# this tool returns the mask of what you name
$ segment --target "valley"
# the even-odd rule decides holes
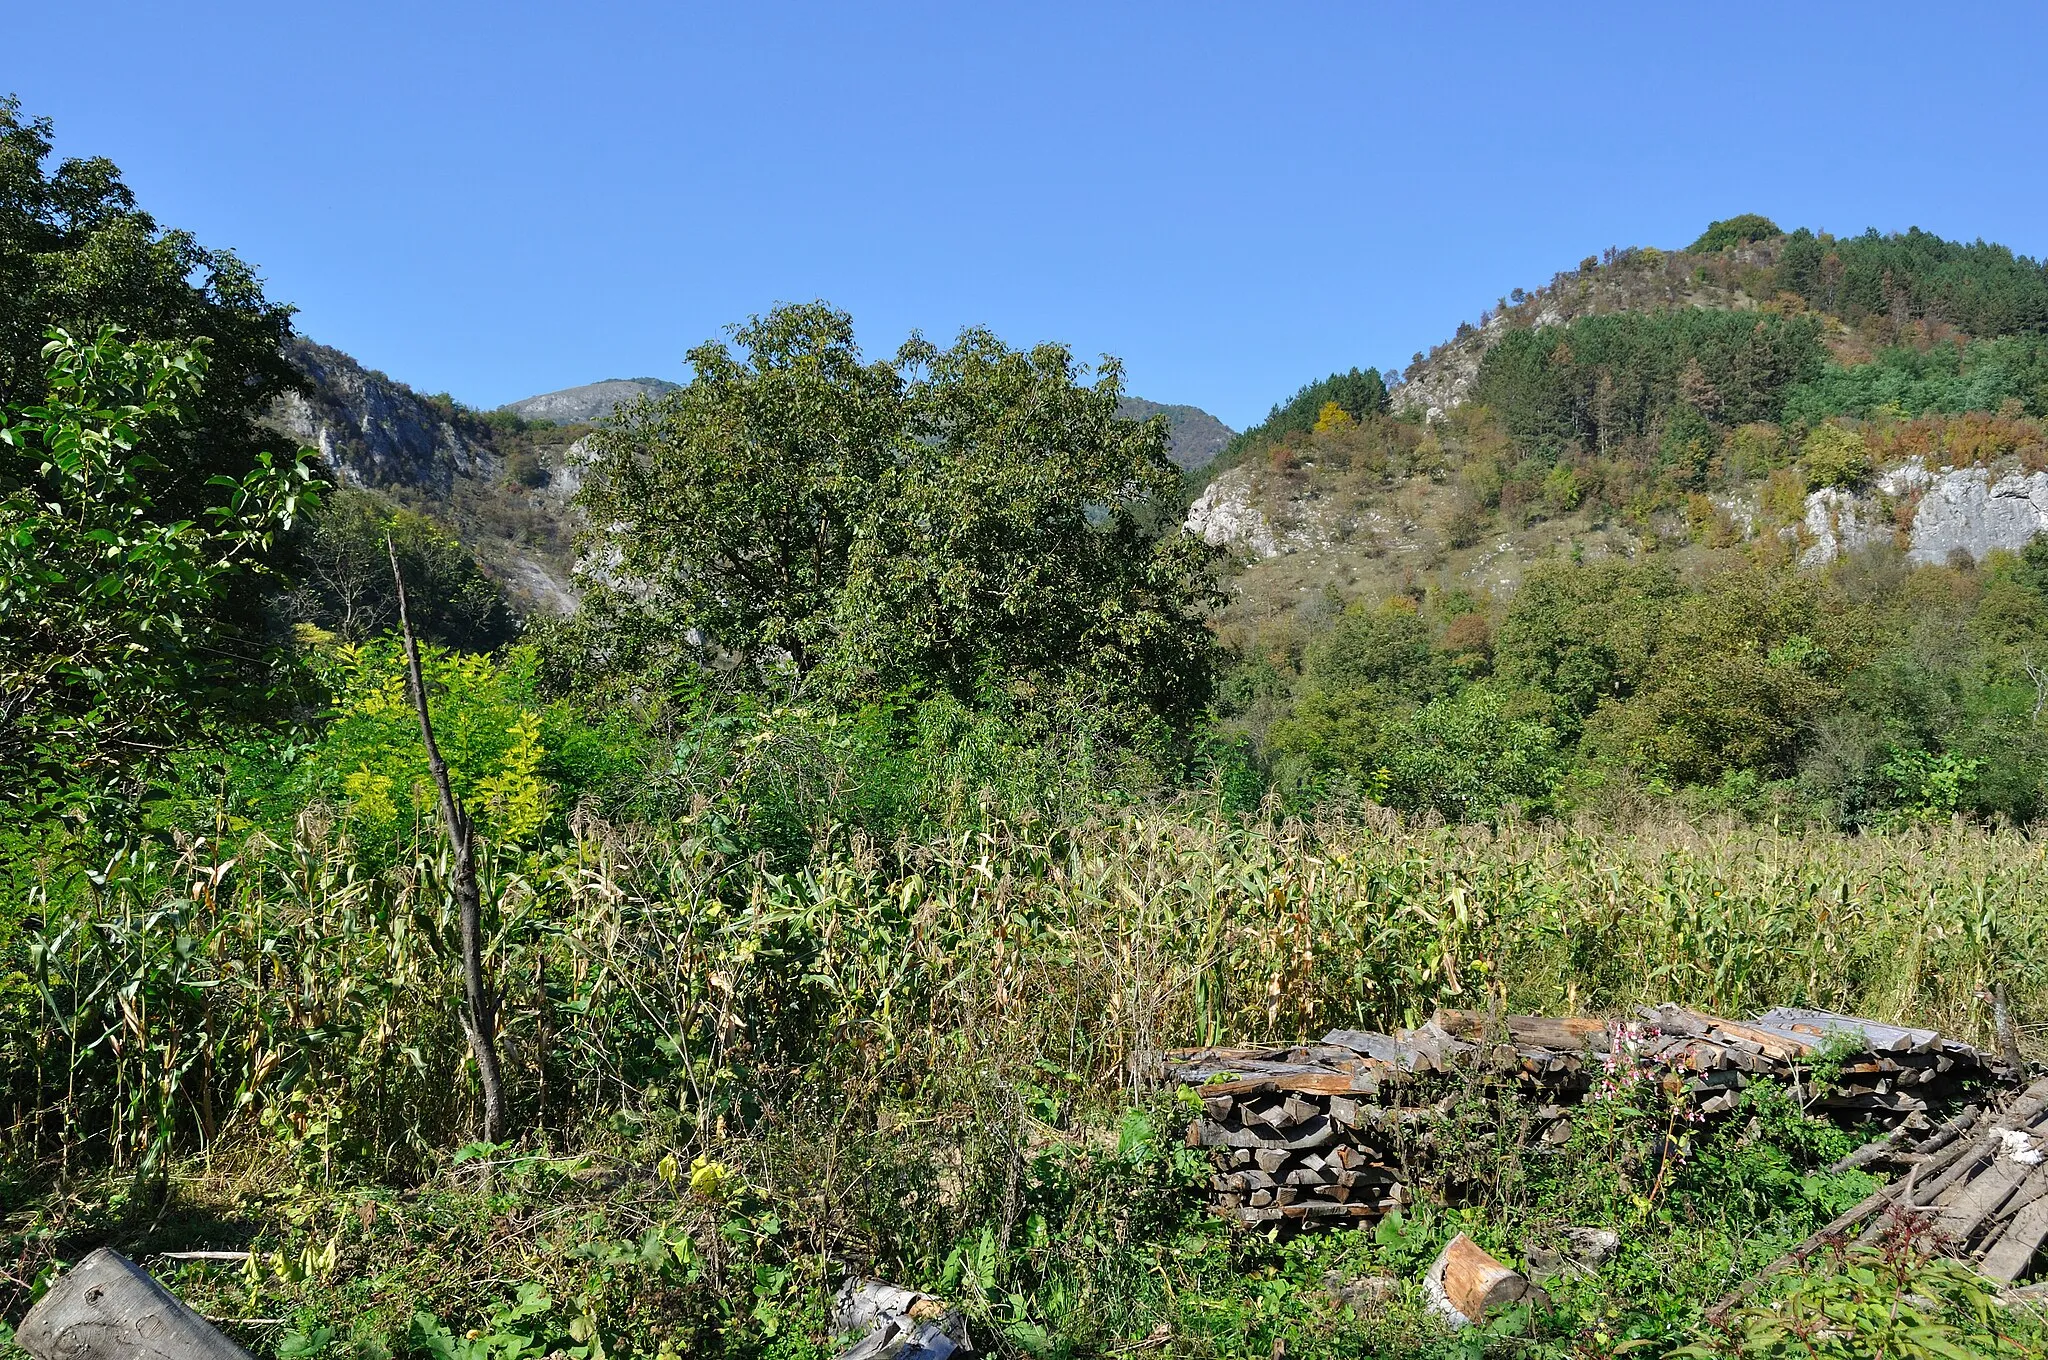
[[[1125,393],[1119,364],[977,326],[887,352],[830,302],[769,305],[669,361],[688,382],[610,377],[478,411],[311,340],[241,258],[151,218],[109,161],[56,158],[53,126],[0,99],[0,1227],[0,1357],[115,1360],[188,1326],[219,1354],[279,1360],[1012,1360],[2046,1355],[2048,960],[2048,267],[2005,247],[1907,229],[1838,236],[1749,214],[1713,221],[1687,246],[1610,248],[1484,310],[1397,374],[1353,367],[1307,381],[1250,430]],[[62,1310],[110,1307],[103,1250],[127,1257],[193,1310],[57,1327]]]

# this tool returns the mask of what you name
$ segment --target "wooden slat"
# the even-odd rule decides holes
[[[2044,1238],[2048,1238],[2048,1195],[2041,1195],[2023,1208],[2000,1235],[1988,1244],[1978,1264],[1979,1271],[1990,1278],[2008,1282],[2018,1279],[2036,1255]]]
[[[1207,1083],[1196,1089],[1206,1098],[1212,1096],[1239,1096],[1273,1093],[1343,1095],[1376,1089],[1377,1075],[1368,1071],[1306,1071],[1293,1075],[1248,1078],[1236,1081]]]
[[[1936,1220],[1937,1229],[1957,1242],[1964,1242],[1981,1223],[1996,1215],[2033,1169],[2006,1158],[2000,1158],[1989,1168],[1969,1179],[1967,1186],[1939,1211]]]
[[[1504,1015],[1495,1017],[1486,1012],[1444,1009],[1436,1013],[1436,1023],[1447,1032],[1459,1038],[1475,1039],[1492,1037],[1502,1027],[1517,1046],[1550,1049],[1568,1053],[1581,1052],[1590,1046],[1606,1043],[1609,1023],[1601,1018],[1554,1018],[1526,1015]]]

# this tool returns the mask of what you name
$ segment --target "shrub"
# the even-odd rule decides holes
[[[1802,459],[1809,486],[1813,488],[1837,487],[1853,488],[1866,482],[1873,471],[1868,446],[1862,435],[1829,422],[1817,428],[1808,435],[1802,447]]]

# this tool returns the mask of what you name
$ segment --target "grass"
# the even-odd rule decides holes
[[[2048,866],[2031,835],[1953,825],[1878,837],[1704,825],[1451,827],[1407,824],[1376,810],[1309,823],[1230,819],[1197,800],[1057,820],[1001,819],[883,846],[825,826],[803,862],[779,868],[683,821],[662,832],[581,823],[570,843],[489,856],[487,886],[518,1137],[502,1148],[471,1145],[476,1099],[456,1018],[450,900],[431,846],[374,875],[359,867],[345,825],[309,814],[291,844],[196,842],[111,863],[87,907],[59,910],[14,941],[1,1049],[10,1119],[0,1232],[16,1317],[43,1271],[105,1241],[135,1252],[253,1246],[251,1272],[187,1266],[175,1286],[213,1316],[282,1320],[234,1327],[259,1354],[447,1357],[830,1354],[824,1299],[849,1268],[942,1291],[1003,1354],[1263,1356],[1282,1338],[1295,1354],[1605,1354],[1629,1338],[1658,1354],[1692,1339],[1704,1304],[1869,1189],[1867,1177],[1818,1172],[1852,1140],[1761,1089],[1738,1116],[1678,1143],[1656,1093],[1586,1112],[1566,1149],[1535,1154],[1491,1135],[1517,1117],[1470,1093],[1443,1135],[1457,1179],[1426,1179],[1415,1215],[1378,1231],[1283,1240],[1229,1231],[1199,1211],[1204,1164],[1177,1140],[1186,1109],[1142,1080],[1143,1057],[1161,1046],[1401,1026],[1446,1005],[1614,1014],[1667,998],[1728,1014],[1787,1002],[1915,1021],[1988,1042],[1979,989],[2003,984],[2023,1018],[2048,1000]],[[1515,1259],[1576,1222],[1617,1227],[1625,1243],[1615,1262],[1554,1283],[1555,1311],[1454,1338],[1426,1317],[1415,1276],[1456,1229]],[[1345,1281],[1383,1275],[1396,1282],[1347,1307]]]

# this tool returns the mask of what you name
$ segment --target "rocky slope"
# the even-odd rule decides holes
[[[316,449],[338,481],[372,491],[442,522],[466,544],[519,609],[563,612],[576,606],[573,497],[580,482],[580,457],[587,425],[608,415],[618,404],[676,389],[677,385],[653,378],[613,379],[537,395],[500,408],[520,421],[548,423],[526,430],[420,393],[330,347],[295,338],[288,354],[310,389],[283,397],[270,414],[270,424],[297,443]],[[1133,420],[1163,413],[1170,429],[1170,456],[1184,469],[1198,468],[1212,459],[1235,433],[1200,408],[1127,398],[1121,410]]]
[[[1439,419],[1466,398],[1487,349],[1511,329],[1545,327],[1605,313],[1679,307],[1751,310],[1760,304],[1744,284],[1776,262],[1777,244],[1760,242],[1709,256],[1645,249],[1606,252],[1603,257],[1589,257],[1576,269],[1555,274],[1550,283],[1483,311],[1478,323],[1460,323],[1453,338],[1417,355],[1389,392],[1393,410]]]
[[[268,422],[299,444],[316,449],[338,481],[375,492],[443,523],[467,545],[518,608],[560,611],[574,607],[572,524],[568,501],[576,489],[575,428],[522,435],[499,429],[454,403],[429,398],[331,348],[295,338],[288,355],[307,380],[309,392],[288,394],[274,406]]]
[[[532,396],[499,408],[530,421],[544,420],[559,425],[595,423],[609,415],[618,406],[646,396],[655,396],[678,389],[678,384],[654,378],[645,377],[632,379],[611,379]]]

